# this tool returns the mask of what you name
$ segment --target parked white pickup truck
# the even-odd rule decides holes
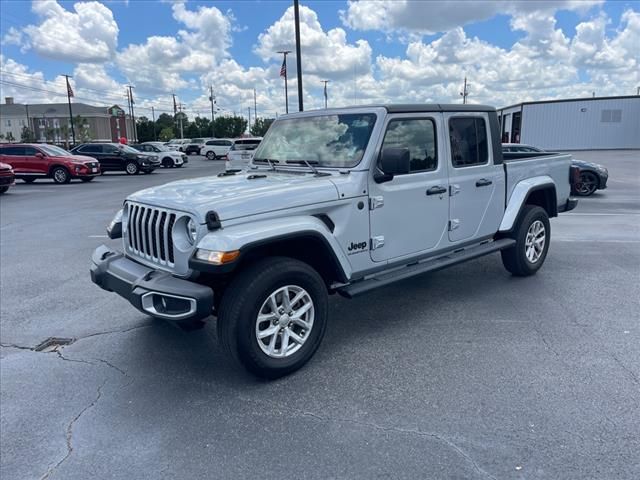
[[[144,313],[195,328],[211,315],[217,316],[218,335],[225,349],[255,375],[272,378],[290,373],[306,363],[320,345],[327,323],[329,293],[352,297],[389,284],[498,251],[507,270],[517,276],[533,275],[544,263],[550,243],[550,217],[574,208],[577,201],[570,198],[571,156],[545,153],[538,157],[503,161],[496,109],[477,105],[388,105],[314,111],[282,116],[271,126],[246,172],[227,172],[214,177],[178,181],[131,194],[106,231],[112,239],[122,237],[122,253],[101,245],[92,256],[91,279],[105,290],[117,292]]]

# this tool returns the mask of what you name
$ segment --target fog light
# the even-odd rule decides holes
[[[216,265],[220,265],[232,262],[238,258],[240,254],[239,250],[227,252],[215,251],[208,250],[204,249],[197,249],[195,255],[196,259],[210,263]]]

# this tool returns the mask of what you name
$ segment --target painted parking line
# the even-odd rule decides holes
[[[88,238],[108,238],[108,235],[89,235]]]

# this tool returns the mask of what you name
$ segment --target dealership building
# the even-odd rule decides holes
[[[526,102],[498,109],[503,143],[519,143],[531,145],[550,150],[640,149],[640,96],[619,96]]]
[[[15,141],[20,141],[24,128],[28,128],[37,142],[44,142],[65,144],[71,141],[71,130],[69,118],[69,103],[33,104],[20,104],[14,103],[12,97],[7,97],[4,104],[0,104],[0,133],[2,142]],[[72,103],[72,112],[77,142],[85,140],[108,142],[117,142],[122,136],[133,142],[133,126],[130,116],[121,108],[117,105],[109,107],[101,107],[80,103]]]

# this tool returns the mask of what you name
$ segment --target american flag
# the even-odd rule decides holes
[[[287,76],[287,71],[286,60],[286,56],[285,59],[283,61],[280,72],[280,76],[286,78]]]
[[[70,97],[74,97],[74,93],[70,84],[68,78],[66,78],[67,90],[69,98]]]

